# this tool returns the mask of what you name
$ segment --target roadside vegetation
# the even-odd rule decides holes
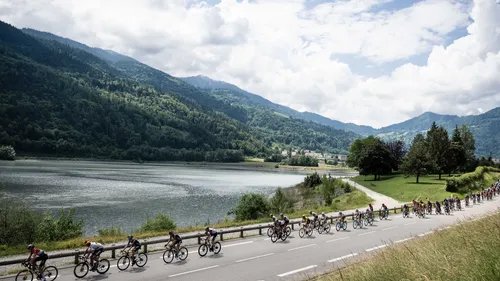
[[[316,173],[305,177],[305,181],[294,187],[285,189],[278,188],[274,194],[269,198],[261,194],[245,194],[225,219],[211,226],[217,228],[225,228],[270,222],[269,213],[277,215],[282,212],[290,218],[298,218],[312,210],[319,212],[328,212],[351,209],[367,205],[373,200],[362,192],[338,179],[325,176],[321,177]],[[82,247],[84,223],[74,219],[74,209],[62,210],[57,217],[48,212],[43,213],[33,210],[29,206],[18,200],[0,195],[0,257],[26,253],[26,244],[34,242],[41,248],[48,251],[80,248]],[[182,228],[178,228],[175,222],[166,214],[156,214],[154,217],[148,218],[140,228],[133,232],[134,236],[140,239],[167,235],[169,231],[174,230],[179,233],[183,233],[203,230],[205,225],[196,225]],[[111,226],[107,228],[98,230],[98,235],[94,237],[84,237],[103,243],[111,243],[123,241],[128,233],[118,226]]]
[[[15,160],[16,156],[16,154],[14,148],[11,146],[0,146],[0,160]]]
[[[327,275],[312,279],[318,281],[327,281],[348,280],[352,281],[363,280],[413,280],[417,281],[440,280],[500,280],[500,265],[498,261],[500,257],[500,212],[491,216],[472,222],[468,222],[454,226],[448,230],[440,231],[422,238],[416,239],[406,243],[395,245],[373,254],[362,257],[362,262],[348,262],[350,266],[343,268],[337,268]]]

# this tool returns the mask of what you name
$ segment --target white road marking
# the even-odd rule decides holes
[[[343,238],[339,238],[327,241],[325,242],[328,243],[333,242],[346,239],[350,238],[348,237],[341,237]]]
[[[258,256],[253,257],[240,260],[236,261],[236,263],[237,263],[241,262],[255,259],[269,256],[275,254],[273,253],[269,253],[267,254],[266,254]]]
[[[312,265],[310,266],[309,266],[295,270],[284,273],[277,275],[279,277],[283,277],[297,273],[303,271],[309,270],[314,268],[318,266],[316,265]]]
[[[197,251],[189,251],[188,253],[190,254],[197,253]]]
[[[371,231],[369,232],[358,234],[358,236],[361,236],[371,234],[377,232],[375,231]]]
[[[402,239],[394,242],[395,244],[404,242],[408,241],[412,239],[414,239],[414,237],[410,237],[408,238]]]
[[[110,265],[110,269],[112,267],[116,267],[118,265]]]
[[[394,226],[392,227],[387,228],[381,230],[384,230],[382,231],[393,229],[398,228],[398,226]]]
[[[347,255],[337,258],[330,260],[327,262],[331,263],[342,260],[348,258],[353,257],[358,255],[358,253],[353,253],[348,255]]]
[[[311,245],[300,246],[302,247],[293,248],[286,251],[292,251],[300,249],[309,247],[317,245],[318,244],[309,244]]]
[[[421,234],[417,235],[420,237],[422,237],[429,234],[433,233],[433,231],[431,231]]]
[[[224,248],[235,246],[243,245],[252,243],[255,241],[245,241],[247,242],[235,243],[236,244],[222,245],[223,249]]]
[[[404,224],[404,226],[413,225],[411,224],[416,224],[416,222],[412,222],[410,223]]]
[[[173,277],[187,274],[196,272],[205,270],[215,268],[220,266],[218,265],[214,265],[216,266],[212,266],[198,269],[185,272],[171,275],[167,276],[169,277]]]
[[[379,249],[389,246],[387,245],[383,245],[375,247],[368,249],[364,250],[367,252],[368,252]]]
[[[272,239],[270,238],[264,238],[266,239],[262,239],[265,241]]]

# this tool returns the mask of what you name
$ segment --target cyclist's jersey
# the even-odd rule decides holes
[[[91,242],[91,246],[90,244],[89,249],[93,250],[97,250],[98,249],[103,248],[103,245],[99,243],[95,242]]]
[[[182,238],[177,234],[176,234],[172,237],[170,237],[170,239],[171,241],[180,242],[182,241]]]
[[[208,235],[216,235],[217,233],[218,232],[214,229],[210,228],[209,229],[206,233]]]
[[[318,217],[318,215],[314,212],[313,211],[312,215],[314,218],[315,219],[319,218]]]
[[[134,246],[139,247],[137,246],[141,246],[141,244],[137,239],[133,239],[133,240],[128,242],[127,247]]]
[[[284,216],[283,219],[285,223],[288,223],[289,222],[289,218],[286,216]]]
[[[310,223],[310,219],[308,218],[304,219],[302,219],[302,222],[308,224]]]
[[[322,214],[321,217],[323,220],[326,220],[327,218],[326,214]]]
[[[32,248],[31,255],[39,257],[44,255],[45,253],[44,251],[38,248],[34,248],[33,250]]]

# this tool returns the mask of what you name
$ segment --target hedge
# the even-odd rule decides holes
[[[473,186],[471,189],[471,186],[475,185],[482,181],[485,173],[490,172],[500,172],[500,169],[486,166],[478,166],[474,172],[468,173],[446,180],[446,190],[449,192],[454,192],[465,193],[472,189],[476,189]]]

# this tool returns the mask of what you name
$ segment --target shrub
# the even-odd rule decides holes
[[[331,205],[334,196],[335,186],[335,182],[331,178],[327,178],[327,176],[323,175],[322,183],[319,189],[324,201],[326,205]]]
[[[317,172],[314,173],[305,177],[304,182],[304,186],[310,188],[320,185],[322,182],[321,178]]]
[[[302,155],[302,156],[290,158],[288,161],[288,165],[293,166],[310,166],[315,167],[319,166],[319,164],[318,159],[313,157],[307,156]]]
[[[11,146],[0,146],[0,160],[15,160],[15,158],[16,154],[14,148]]]
[[[251,193],[247,193],[242,196],[240,200],[236,206],[234,211],[236,218],[236,220],[240,221],[247,220],[253,220],[267,216],[270,212],[270,208],[268,203],[264,195],[260,194]]]
[[[15,199],[5,197],[0,195],[0,244],[11,245],[16,245],[28,243],[35,241],[36,235],[36,225],[42,219],[42,215],[30,210],[26,204]]]
[[[490,172],[500,172],[500,169],[489,167],[480,166],[476,168],[474,172],[464,174],[460,176],[451,178],[446,180],[446,191],[450,192],[454,192],[465,193],[475,188],[478,184],[482,184],[482,181],[485,173]]]
[[[46,212],[42,221],[38,224],[36,234],[37,232],[37,237],[36,237],[38,241],[54,241],[67,239],[74,238],[78,237],[82,235],[83,224],[83,220],[79,221],[74,221],[73,217],[74,215],[74,209],[70,209],[68,213],[63,209],[61,209],[60,216],[56,219],[50,212]]]
[[[275,213],[278,213],[293,212],[293,205],[294,203],[292,199],[283,192],[281,188],[278,188],[273,196],[270,200],[269,202],[271,211]]]
[[[168,215],[164,214],[156,214],[154,218],[153,219],[147,218],[145,223],[141,226],[141,230],[144,231],[156,232],[173,230],[177,227],[175,223]]]

